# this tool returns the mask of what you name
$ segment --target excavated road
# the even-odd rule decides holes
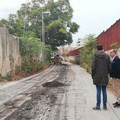
[[[113,108],[112,104],[115,100],[115,98],[113,94],[109,92],[108,93],[108,109],[109,110],[105,111],[101,109],[101,111],[96,111],[92,110],[92,108],[95,104],[95,93],[96,95],[95,87],[92,83],[92,80],[90,74],[88,73],[82,68],[80,66],[67,63],[63,63],[65,64],[51,66],[51,67],[44,71],[28,78],[23,79],[18,81],[0,85],[0,120],[97,120],[120,120],[120,108]]]

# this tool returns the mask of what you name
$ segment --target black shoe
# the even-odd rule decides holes
[[[115,103],[112,104],[114,105],[119,104],[117,103],[119,102],[115,102]]]
[[[100,107],[95,106],[94,108],[93,106],[93,110],[101,110]]]
[[[120,104],[118,103],[114,105],[114,109],[116,107],[120,107]]]
[[[103,110],[107,110],[107,107],[105,106],[104,105]]]

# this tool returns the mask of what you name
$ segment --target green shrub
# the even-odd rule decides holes
[[[11,81],[12,79],[11,75],[7,74],[7,75],[2,77],[3,80]]]
[[[84,68],[90,73],[91,73],[91,70],[92,58],[95,52],[96,41],[96,37],[95,39],[94,35],[90,35],[85,38],[86,42],[84,46],[81,50],[80,55],[80,65]]]

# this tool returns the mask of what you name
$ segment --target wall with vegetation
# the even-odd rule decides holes
[[[12,73],[10,72],[14,72],[15,68],[21,64],[21,58],[19,50],[19,41],[18,37],[13,36],[8,33],[8,30],[4,27],[0,27],[0,73],[2,76],[6,76],[7,75]]]

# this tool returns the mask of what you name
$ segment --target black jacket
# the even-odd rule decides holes
[[[98,51],[94,56],[92,62],[92,72],[93,84],[100,86],[106,86],[108,83],[108,79],[109,81],[108,76],[108,75],[110,71],[110,59],[108,55],[101,51]]]
[[[111,64],[110,77],[115,78],[119,78],[120,80],[120,59],[117,55],[113,60]]]

